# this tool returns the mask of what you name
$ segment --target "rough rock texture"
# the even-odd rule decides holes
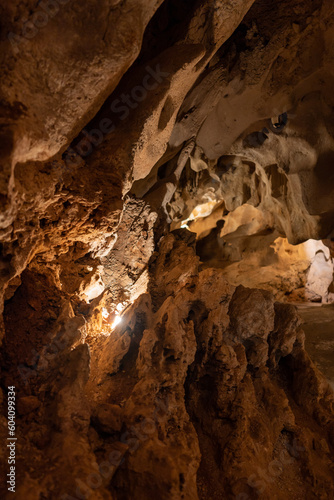
[[[333,499],[333,455],[334,441],[333,392],[304,349],[304,338],[294,306],[274,302],[288,293],[294,299],[311,290],[311,300],[327,299],[334,290],[331,280],[333,249],[333,46],[334,9],[330,0],[280,0],[269,5],[266,0],[142,1],[129,0],[94,2],[56,0],[24,1],[1,5],[1,39],[2,54],[0,216],[1,345],[0,436],[3,444],[7,437],[7,386],[16,386],[17,429],[16,494],[18,499],[197,499]],[[295,246],[310,239],[323,240],[327,249],[307,260]],[[11,498],[4,480],[8,471],[6,446],[1,446],[1,497]]]
[[[4,70],[3,100],[2,108],[9,123],[5,123],[2,140],[13,144],[12,159],[14,163],[30,160],[45,160],[57,153],[77,135],[116,86],[124,73],[138,56],[145,27],[163,0],[127,1],[123,6],[119,0],[107,0],[99,3],[98,8],[94,0],[84,4],[78,1],[61,0],[57,2],[30,2],[2,4],[2,62]]]
[[[21,378],[9,358],[17,329],[16,319],[8,312],[5,323],[12,340],[4,343],[3,356],[8,360],[7,375],[19,389],[18,456],[20,467],[25,456],[31,457],[19,482],[18,495],[26,495],[31,488],[31,498],[132,498],[145,499],[151,495],[161,499],[180,498],[283,498],[287,489],[291,498],[331,498],[334,494],[331,450],[334,444],[333,396],[328,384],[309,359],[304,349],[304,337],[294,306],[275,303],[269,291],[229,286],[220,270],[210,268],[199,273],[194,252],[180,236],[171,234],[161,240],[157,254],[150,263],[150,292],[142,295],[124,311],[121,324],[104,335],[96,336],[98,329],[92,317],[89,329],[96,333],[72,350],[61,335],[55,336],[59,319],[45,325],[54,349],[48,353],[38,344],[39,314],[31,314],[29,319],[31,343],[40,354],[34,363],[23,358],[28,346],[22,351]],[[73,333],[82,327],[77,316],[65,322],[64,329]],[[22,293],[13,297],[12,307],[28,295]],[[186,264],[190,257],[193,262],[191,269]],[[70,339],[73,347],[78,336]]]
[[[286,238],[277,237],[273,242],[273,234],[251,234],[259,226],[258,212],[246,204],[226,217],[222,237],[218,227],[202,238],[197,243],[197,251],[203,262],[203,267],[218,267],[224,269],[224,275],[229,282],[236,286],[240,284],[250,287],[258,287],[270,290],[277,300],[292,301],[333,302],[332,288],[333,280],[333,261],[328,247],[321,241],[312,240],[296,245],[289,244]],[[200,229],[203,223],[199,220],[195,225],[195,229]]]

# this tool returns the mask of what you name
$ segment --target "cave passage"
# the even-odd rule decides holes
[[[0,499],[9,500],[334,500],[334,10],[331,0],[70,0],[13,0],[1,4],[0,187]]]

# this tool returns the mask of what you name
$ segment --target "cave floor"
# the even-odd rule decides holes
[[[309,304],[296,304],[299,314],[303,321],[303,329],[305,333],[305,347],[311,358],[328,379],[334,390],[334,304],[327,305],[307,303]]]

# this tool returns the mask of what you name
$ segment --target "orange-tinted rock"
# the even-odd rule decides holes
[[[172,0],[80,1],[53,0],[38,2],[15,0],[2,8],[3,83],[1,100],[0,217],[1,344],[0,439],[4,444],[8,438],[6,387],[14,384],[17,390],[17,498],[123,500],[157,498],[162,500],[333,499],[333,390],[306,353],[300,321],[294,307],[276,301],[294,299],[331,300],[332,288],[333,184],[333,11],[330,0],[282,0],[272,3],[250,0],[192,2]],[[1,446],[1,478],[7,477],[6,446]],[[0,497],[9,493],[4,482],[0,484]],[[310,243],[314,251],[310,257],[304,250]],[[308,243],[310,238],[326,242]]]

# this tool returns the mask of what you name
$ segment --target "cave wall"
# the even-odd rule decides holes
[[[293,498],[333,498],[333,392],[304,350],[304,336],[294,306],[278,303],[270,291],[247,288],[261,285],[275,292],[276,299],[305,282],[306,263],[298,263],[282,283],[272,277],[273,266],[260,284],[250,274],[252,254],[268,260],[268,247],[301,244],[309,239],[322,240],[332,249],[333,219],[333,6],[329,0],[277,2],[269,7],[267,1],[107,1],[84,3],[55,0],[47,2],[14,2],[1,6],[2,89],[1,94],[1,354],[1,406],[6,415],[6,386],[17,386],[17,498],[105,499],[238,498]],[[7,421],[1,418],[1,441],[7,438]],[[6,477],[6,449],[2,449],[2,477]],[[248,282],[235,281],[243,265]],[[236,252],[249,255],[239,264]],[[216,265],[223,255],[228,267]],[[2,495],[9,494],[3,482]]]

